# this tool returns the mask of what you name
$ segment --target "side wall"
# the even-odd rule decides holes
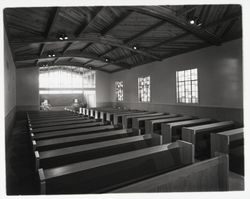
[[[28,67],[30,68],[25,68],[17,69],[16,72],[16,82],[17,96],[16,94],[17,109],[18,111],[22,111],[39,110],[39,68],[37,67]]]
[[[16,70],[12,55],[9,44],[8,45],[8,40],[6,32],[4,32],[4,90],[5,96],[4,101],[5,99],[5,110],[4,108],[5,116],[5,134],[6,144],[8,140],[9,140],[11,131],[14,125],[16,112]]]
[[[20,111],[39,110],[39,103],[40,105],[39,96],[39,67],[33,67],[31,68],[27,68],[17,69],[16,72],[17,81],[16,82],[17,94],[16,98],[17,106],[17,110]],[[98,71],[96,73],[96,102],[97,106],[108,106],[110,103],[110,74]],[[73,103],[73,99],[76,98],[76,95],[64,96],[64,94],[62,99],[58,94],[54,96],[49,96],[53,102],[55,102],[57,106],[60,105],[68,105],[68,102]],[[42,95],[45,96],[47,95]]]
[[[99,71],[96,71],[96,103],[97,107],[104,106],[109,106],[111,105],[110,100],[111,102],[110,93],[110,82],[111,74]]]
[[[112,75],[111,82],[111,101],[115,104],[115,94],[114,87],[115,81],[124,81],[124,101],[122,105],[135,109],[141,109],[194,115],[202,117],[209,117],[221,120],[227,120],[231,119],[239,122],[243,122],[243,107],[242,62],[242,40],[238,39],[224,44],[218,47],[216,46],[206,48],[166,59],[161,62],[155,62],[137,67],[133,69],[119,72]],[[199,88],[199,105],[184,105],[176,103],[176,71],[181,70],[190,69],[193,68],[198,68]],[[137,79],[138,77],[151,75],[151,103],[138,103]]]

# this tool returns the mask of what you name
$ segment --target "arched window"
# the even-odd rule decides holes
[[[39,80],[39,93],[42,94],[66,94],[79,93],[83,93],[84,89],[95,89],[95,75],[96,77],[95,71],[90,70],[83,68],[72,66],[48,66],[44,67],[40,67]]]

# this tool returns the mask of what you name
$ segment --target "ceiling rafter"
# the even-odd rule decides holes
[[[141,54],[147,57],[150,57],[157,60],[161,60],[161,58],[157,56],[147,52],[143,50],[137,49],[133,49],[133,47],[128,45],[124,44],[122,40],[117,39],[109,35],[101,36],[100,33],[88,33],[83,36],[84,37],[72,38],[71,36],[71,40],[67,41],[72,43],[76,41],[85,41],[89,42],[105,44],[107,45],[119,47],[136,53]],[[11,44],[23,44],[42,43],[50,43],[61,42],[61,41],[54,39],[43,39],[37,40],[39,39],[26,38],[28,39],[14,40],[10,41]]]
[[[207,24],[202,27],[204,30],[208,28],[212,27],[225,22],[235,20],[235,21],[241,17],[241,12],[237,12],[222,18],[221,19]],[[185,33],[178,35],[174,37],[167,39],[164,41],[158,43],[149,47],[149,49],[157,48],[158,47],[170,43],[187,36],[191,34],[189,33]],[[117,63],[128,58],[135,56],[136,55],[129,55],[131,56],[122,57],[116,60]],[[198,47],[192,47],[192,49],[198,49],[202,47],[203,47],[203,43],[201,47],[201,45],[198,45]],[[164,56],[164,59],[178,54],[178,52],[174,53],[174,54],[167,57]],[[190,48],[183,50],[183,52],[188,52],[189,49],[190,51]],[[131,65],[131,68],[135,66]],[[104,67],[108,64],[105,65],[101,67]],[[148,62],[147,60],[146,63]],[[208,46],[207,44],[206,46]]]
[[[66,54],[58,53],[53,58],[57,59],[62,57],[67,58],[65,57],[81,58],[92,59],[100,61],[106,63],[106,60],[103,58],[97,56],[86,54],[83,55],[80,51],[68,51]],[[35,60],[46,60],[50,59],[48,57],[44,55],[40,56],[34,55],[30,55],[28,56],[17,56],[15,60],[16,64],[18,62],[30,61]],[[128,65],[116,63],[114,63],[115,65],[126,68],[130,68],[130,66]],[[113,63],[112,61],[109,63]],[[83,62],[82,65],[84,65]]]
[[[81,67],[81,68],[85,68],[90,69],[87,67],[85,67],[81,64],[83,63],[77,62],[72,62],[64,61],[59,62],[61,63],[57,63],[57,66],[68,66],[66,65]],[[17,64],[17,68],[25,68],[34,67],[34,64],[28,64],[24,65],[20,65],[18,66]],[[105,72],[109,72],[108,73],[110,72],[106,70],[98,67],[92,67],[93,70],[97,70]],[[50,63],[49,66],[51,65]]]
[[[47,39],[50,34],[53,27],[56,21],[58,14],[59,16],[60,8],[56,8],[58,7],[54,8],[54,9],[48,21],[48,24],[46,30],[44,34],[44,38]],[[46,44],[42,44],[41,49],[39,55],[41,56],[43,54]]]
[[[126,12],[121,15],[121,16],[116,19],[107,27],[102,30],[100,34],[103,35],[105,35],[106,34],[116,26],[126,19],[128,16],[132,14],[132,11],[126,11]],[[88,63],[92,62],[93,61],[95,60],[90,60]],[[83,50],[86,49],[85,47]],[[90,45],[92,44],[91,42]]]
[[[92,18],[88,23],[89,24],[85,24],[81,27],[80,28],[80,29],[75,32],[74,36],[77,38],[83,33],[84,33],[91,23],[93,23],[98,16],[98,14],[106,7],[98,7],[96,12]],[[64,48],[62,52],[63,54],[70,48],[73,43],[72,41],[71,43],[70,43]]]
[[[227,33],[230,32],[230,31],[236,22],[235,18],[234,20],[231,20],[231,21],[222,33],[221,36],[222,39],[225,35],[226,36]]]
[[[142,35],[143,35],[157,28],[165,23],[165,21],[161,20],[162,21],[158,22],[155,24],[149,27],[135,35],[125,40],[124,43],[126,44],[130,42],[131,42],[136,39]],[[117,48],[118,47],[114,47],[109,50],[105,52],[101,55],[99,56],[103,56],[109,53]]]
[[[204,29],[197,28],[188,24],[184,18],[178,17],[177,17],[171,13],[172,11],[163,7],[159,6],[153,6],[147,7],[143,6],[145,7],[138,7],[130,8],[135,11],[146,15],[149,16],[168,21],[168,22],[173,24],[178,27],[183,29],[191,33],[205,41],[213,45],[220,45],[222,41],[221,40],[221,39],[214,35],[203,30]]]
[[[180,9],[176,11],[176,16],[184,15],[185,14],[197,8],[199,5],[188,5],[188,6],[181,8]]]

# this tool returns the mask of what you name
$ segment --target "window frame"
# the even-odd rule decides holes
[[[115,81],[115,92],[116,102],[123,102],[124,100],[124,82],[122,81]],[[121,90],[122,94],[122,98],[120,101],[119,98],[118,94],[119,96],[119,91],[117,86],[118,84],[122,84],[122,89]]]
[[[150,103],[151,101],[151,76],[149,75],[145,76],[142,76],[137,78],[137,95],[138,93],[137,98],[138,96],[138,102],[141,103]],[[149,98],[149,101],[140,101],[140,97],[139,86],[139,79],[143,79],[144,83],[146,78],[149,78],[149,96],[146,97]]]
[[[175,103],[179,105],[189,105],[194,106],[199,105],[200,101],[200,97],[199,78],[199,72],[198,68],[191,68],[189,69],[179,70],[175,72],[176,76],[175,83],[175,88],[176,96],[175,94],[176,99]],[[185,101],[187,97],[186,92],[186,81],[190,81],[190,86],[191,90],[188,92],[191,92],[191,102],[182,102],[180,101],[179,84],[179,78],[177,74],[179,72],[184,72],[184,80],[181,82],[184,82],[184,91]],[[192,93],[192,82],[195,81],[197,82],[197,102],[193,102]],[[197,71],[196,75],[197,73],[196,79],[192,79],[192,75],[191,71],[194,69],[198,70]],[[185,80],[185,71],[190,71],[190,76],[190,80]]]

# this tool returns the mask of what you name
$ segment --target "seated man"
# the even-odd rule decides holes
[[[45,99],[41,104],[40,108],[42,109],[40,110],[44,110],[47,111],[51,109],[51,105],[47,102],[49,101]]]

